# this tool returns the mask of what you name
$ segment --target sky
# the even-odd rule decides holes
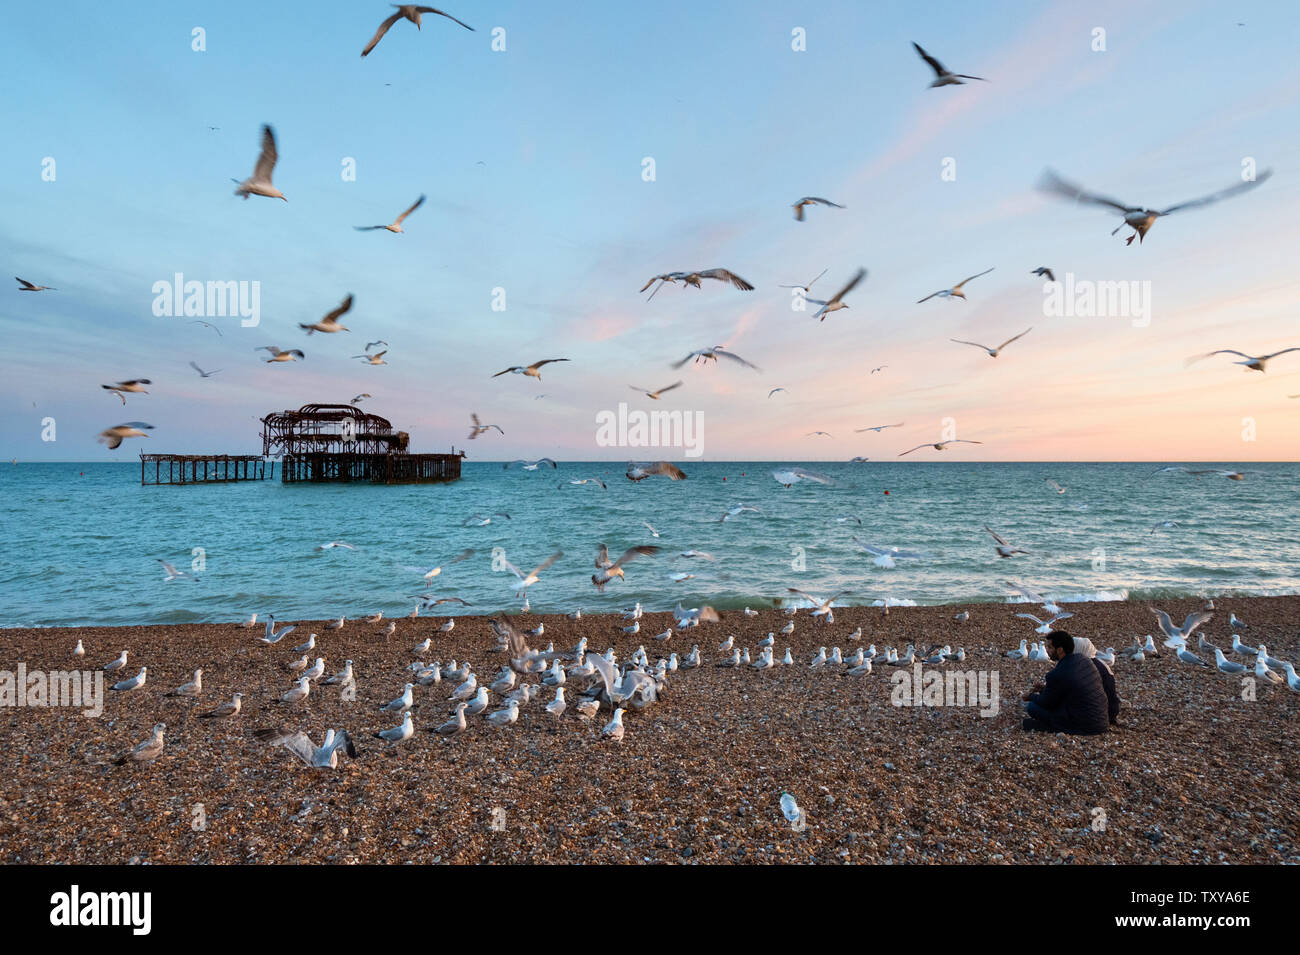
[[[598,445],[597,415],[620,407],[700,415],[705,460],[896,460],[899,451],[949,435],[983,443],[920,451],[903,460],[1295,461],[1300,439],[1299,353],[1281,356],[1261,375],[1222,355],[1188,366],[1188,357],[1225,347],[1256,355],[1300,345],[1297,188],[1300,7],[1278,2],[690,3],[448,3],[474,33],[438,16],[396,24],[366,59],[358,53],[390,10],[384,3],[70,3],[56,17],[30,3],[10,9],[0,43],[0,255],[9,273],[59,290],[31,294],[0,286],[0,457],[24,460],[131,461],[139,451],[257,453],[262,415],[369,392],[362,406],[410,433],[417,452],[468,448],[472,459],[683,460],[683,451]],[[1142,244],[1126,245],[1111,211],[1050,196],[1035,188],[1046,168],[1120,201],[1160,208],[1241,182],[1244,162],[1275,174],[1245,195],[1159,220]],[[154,283],[185,280],[259,283],[260,324],[210,316],[221,331],[154,312]],[[1148,314],[1049,316],[1039,265],[1079,283],[1134,282]],[[276,128],[280,158],[273,177],[290,201],[232,195],[257,158],[262,122]],[[835,292],[861,266],[870,275],[825,322],[794,309],[789,289],[824,270],[811,296]],[[656,273],[726,267],[756,285],[748,293],[717,282],[637,294]],[[720,343],[759,367],[670,364],[694,350]],[[953,70],[989,80],[935,89],[913,40]],[[151,434],[111,451],[95,440],[103,429],[129,420],[153,423]],[[334,336],[302,332],[351,292],[356,303]],[[428,197],[400,235],[351,228],[390,221],[423,193]],[[303,362],[265,364],[254,349],[268,344],[305,350]],[[959,300],[916,300],[992,266]],[[124,406],[100,385],[132,378],[153,382]],[[795,221],[790,205],[805,194],[840,202]],[[1033,328],[996,359],[953,338],[992,344]],[[495,371],[561,356],[537,380]],[[390,343],[385,367],[353,358],[377,338]],[[466,442],[471,411],[504,430]],[[684,381],[657,402],[633,392]]]

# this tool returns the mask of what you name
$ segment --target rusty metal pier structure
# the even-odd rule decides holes
[[[396,430],[386,418],[363,412],[353,405],[307,404],[298,409],[269,414],[262,419],[263,456],[281,458],[281,479],[283,483],[322,482],[364,482],[386,484],[421,483],[441,483],[460,479],[462,453],[409,453],[409,433]]]
[[[267,462],[262,455],[237,455],[221,454],[205,455],[141,453],[141,485],[224,483],[265,480],[274,477],[274,461]],[[168,468],[164,474],[163,464]]]

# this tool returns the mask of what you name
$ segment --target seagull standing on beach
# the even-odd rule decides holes
[[[202,693],[202,668],[198,668],[194,672],[192,680],[182,685],[176,689],[167,693],[166,696],[173,697],[199,697]]]
[[[960,298],[966,301],[966,297],[963,290],[963,286],[972,280],[987,274],[994,270],[994,267],[966,278],[952,287],[947,289],[943,289],[930,294],[917,302],[919,304],[936,297],[945,298]]]
[[[975,80],[987,82],[985,78],[970,75],[953,73],[946,69],[938,60],[931,56],[913,40],[912,44],[918,55],[934,70],[936,77],[929,85],[930,89],[950,85],[963,85],[964,80]]]
[[[147,674],[147,667],[142,666],[140,672],[134,677],[115,683],[110,689],[120,692],[125,692],[135,690],[145,685]]]
[[[104,672],[113,672],[122,668],[127,664],[128,650],[123,650],[118,658],[103,666]]]
[[[231,700],[220,704],[212,710],[206,713],[201,714],[199,718],[227,718],[235,716],[240,713],[242,706],[243,692],[235,692]]]
[[[150,737],[138,744],[131,750],[114,760],[114,765],[125,765],[128,761],[135,762],[151,763],[163,752],[164,744],[165,724],[159,723],[153,726]]]
[[[624,736],[624,724],[622,718],[625,711],[623,707],[619,707],[614,710],[613,718],[602,730],[602,737],[618,742],[622,740]]]
[[[376,732],[375,736],[389,742],[396,743],[410,738],[414,732],[414,727],[411,713],[405,710],[402,722],[399,726]]]
[[[281,199],[287,202],[287,198],[283,194],[272,182],[272,174],[278,159],[278,154],[274,130],[270,125],[262,125],[261,151],[252,174],[242,182],[238,182],[238,186],[234,194],[243,196],[246,201],[252,195]]]
[[[443,736],[454,736],[467,729],[467,722],[465,718],[465,714],[468,704],[460,701],[456,706],[454,714],[451,719],[431,730]]]

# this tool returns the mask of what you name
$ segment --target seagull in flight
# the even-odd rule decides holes
[[[788,488],[794,484],[805,480],[826,485],[833,483],[831,479],[826,475],[799,467],[777,468],[771,472],[773,478],[779,483]]]
[[[1272,170],[1264,170],[1253,180],[1241,182],[1203,197],[1170,206],[1162,210],[1126,205],[1113,199],[1087,192],[1078,186],[1061,179],[1054,171],[1049,169],[1044,173],[1039,185],[1039,189],[1072,200],[1110,207],[1123,215],[1123,222],[1112,231],[1112,237],[1126,226],[1134,230],[1125,242],[1129,246],[1136,237],[1140,244],[1157,219],[1181,210],[1207,205],[1254,188],[1271,178]]]
[[[993,531],[988,526],[983,527],[989,535],[997,542],[995,549],[1000,557],[1004,558],[1008,558],[1012,557],[1016,554],[1027,554],[1031,553],[1026,550],[1012,546],[1009,542]]]
[[[557,466],[556,462],[549,458],[544,457],[535,461],[528,461],[521,459],[503,463],[503,470],[508,470],[517,465],[521,466],[524,471],[536,471],[544,464],[549,464],[554,470]]]
[[[353,227],[358,231],[386,230],[393,233],[403,233],[402,224],[403,220],[422,205],[426,198],[426,196],[422,194],[415,203],[397,217],[393,223],[389,224],[382,224],[364,227]]]
[[[1214,612],[1204,611],[1196,611],[1189,614],[1185,619],[1181,627],[1176,627],[1166,612],[1153,607],[1150,608],[1157,618],[1161,629],[1167,638],[1165,642],[1167,646],[1185,645],[1186,641],[1198,627],[1210,621],[1214,617]]]
[[[966,278],[949,289],[943,289],[935,292],[917,301],[917,305],[935,297],[948,298],[960,298],[966,301],[966,297],[963,290],[963,286],[973,279],[983,276],[994,270],[995,266],[991,268]]]
[[[195,362],[192,361],[188,363],[194,370],[200,374],[201,378],[207,378],[220,372],[220,369],[215,370],[210,372],[206,372],[198,366]]]
[[[813,315],[822,322],[828,313],[849,307],[842,299],[868,275],[866,268],[860,268],[851,280],[829,300],[824,301],[808,298],[809,302],[820,306],[819,310]]]
[[[562,551],[557,551],[525,575],[507,560],[502,559],[505,567],[517,576],[518,580],[514,585],[514,589],[518,592],[526,592],[527,588],[538,582],[540,573],[548,568],[564,555]]]
[[[964,85],[963,81],[968,79],[988,82],[985,78],[963,74],[956,74],[949,71],[936,59],[928,54],[923,48],[913,41],[912,45],[918,54],[932,69],[937,77],[928,85],[933,88],[949,85]]]
[[[289,362],[297,360],[305,359],[305,354],[299,349],[282,350],[277,346],[260,346],[254,350],[266,350],[271,353],[272,357],[263,361],[267,363],[278,362]]]
[[[492,377],[498,377],[507,373],[520,374],[541,380],[539,369],[546,364],[556,362],[566,362],[571,360],[566,358],[559,359],[547,359],[538,361],[528,366],[512,366],[491,376]]]
[[[16,280],[20,285],[19,291],[24,291],[37,292],[45,290],[59,290],[52,287],[37,285],[15,276]]]
[[[360,359],[372,366],[387,365],[388,363],[382,359],[387,352],[387,348],[383,351],[353,356],[352,359]]]
[[[98,439],[101,443],[105,443],[110,450],[119,447],[125,438],[136,437],[149,437],[143,429],[152,430],[155,426],[142,422],[128,422],[105,430],[100,434]]]
[[[806,294],[810,291],[811,285],[825,275],[828,270],[824,268],[822,272],[806,285],[780,285],[781,288],[794,289],[800,289]]]
[[[823,198],[806,196],[797,201],[793,206],[795,219],[802,222],[805,218],[804,207],[811,205],[822,205],[834,208],[841,209],[846,207]]]
[[[349,293],[342,301],[340,305],[319,321],[312,324],[299,323],[299,327],[306,330],[308,336],[317,331],[324,333],[332,333],[351,330],[338,322],[339,317],[346,313],[351,309],[353,302],[353,296]]]
[[[1054,480],[1049,478],[1044,478],[1045,482],[1059,494],[1063,495],[1067,492],[1067,488]]]
[[[224,337],[219,327],[212,323],[196,319],[188,321],[191,324],[199,324],[210,328],[216,332],[220,337]]]
[[[893,424],[878,426],[874,426],[861,429],[855,429],[855,433],[872,432],[878,433],[886,429],[900,427],[904,426],[904,423],[896,423],[898,424]]]
[[[873,564],[884,569],[895,569],[897,560],[904,559],[909,560],[920,559],[925,556],[921,553],[904,550],[894,547],[884,547],[868,544],[854,536],[853,541],[858,549],[873,556]]]
[[[1245,370],[1253,370],[1263,373],[1266,369],[1266,363],[1277,356],[1292,352],[1300,351],[1300,347],[1291,347],[1257,357],[1238,351],[1230,349],[1221,349],[1197,356],[1188,360],[1189,365],[1197,361],[1219,354],[1227,354],[1238,355],[1246,360],[1233,362],[1243,366]]]
[[[598,573],[592,575],[591,580],[599,592],[603,592],[606,584],[615,577],[626,580],[623,565],[640,556],[651,556],[658,553],[660,549],[657,545],[639,545],[628,549],[615,560],[610,559],[607,544],[601,543],[594,563]]]
[[[1045,267],[1038,267],[1030,273],[1047,279],[1047,281],[1052,282],[1056,281],[1053,271],[1049,268]]]
[[[760,371],[758,367],[727,350],[723,344],[694,351],[681,360],[671,365],[672,368],[677,369],[682,367],[693,360],[697,363],[712,361],[716,363],[719,356],[727,358],[745,367]]]
[[[370,53],[394,24],[400,19],[405,18],[416,25],[418,29],[422,29],[422,13],[430,13],[442,16],[455,22],[473,32],[474,28],[443,11],[428,6],[391,4],[396,8],[396,12],[384,20],[380,25],[376,33],[364,48],[361,54],[363,58]]]
[[[261,151],[252,174],[246,179],[239,183],[234,195],[242,195],[246,201],[251,194],[272,198],[280,198],[287,202],[287,198],[283,194],[272,182],[272,174],[278,159],[278,154],[274,131],[270,125],[263,124],[262,130]]]
[[[740,290],[747,291],[753,290],[753,285],[734,273],[724,268],[715,268],[694,272],[672,272],[655,276],[648,280],[640,291],[643,292],[656,282],[660,283],[651,294],[647,301],[665,284],[674,284],[679,281],[697,288],[702,288],[702,279],[712,279],[727,283]]]
[[[1167,466],[1156,469],[1152,474],[1179,471],[1198,476],[1210,474],[1225,477],[1231,480],[1240,481],[1245,480],[1245,472],[1223,469],[1191,469],[1184,466]]]
[[[476,413],[471,413],[472,425],[472,429],[467,439],[473,440],[480,434],[488,431],[494,427],[498,432],[504,436],[503,430],[498,426],[494,424],[482,425]]]
[[[628,386],[633,390],[643,393],[649,398],[658,401],[662,394],[679,387],[684,383],[682,381],[678,381],[670,385],[654,391],[652,391],[639,386]]]
[[[356,758],[358,753],[347,730],[327,730],[321,746],[316,747],[305,732],[295,731],[285,727],[257,730],[254,734],[257,739],[273,746],[281,746],[311,767],[337,769],[338,765],[338,752],[341,748],[349,757]]]
[[[1023,332],[1005,341],[999,345],[991,348],[982,344],[964,340],[950,339],[952,342],[971,345],[985,350],[991,358],[997,358],[1002,350],[1008,345],[1022,337],[1032,330],[1032,326]]]
[[[781,392],[785,392],[788,390],[783,387],[778,387],[769,391],[768,397],[769,399],[776,393]]]
[[[125,393],[132,393],[149,394],[142,385],[147,385],[153,383],[148,379],[137,379],[119,382],[114,385],[101,385],[102,388],[116,394],[125,406]]]
[[[813,432],[809,432],[804,436],[821,436],[834,437],[831,433],[823,431],[815,431]]]
[[[964,439],[951,439],[934,443],[926,443],[900,453],[898,456],[904,456],[922,448],[931,447],[938,451],[944,451],[951,443],[963,443],[984,444],[980,441]]]
[[[197,581],[199,578],[195,577],[190,574],[179,570],[173,564],[161,559],[156,559],[162,565],[166,575],[164,582],[169,582],[173,580],[187,578]]]
[[[355,396],[349,403],[355,406],[359,405],[362,400],[371,398],[373,396],[368,393],[362,393]]]
[[[630,462],[626,474],[629,480],[639,482],[651,476],[662,475],[669,477],[673,481],[685,480],[688,475],[670,462],[660,461],[661,462],[645,463]]]

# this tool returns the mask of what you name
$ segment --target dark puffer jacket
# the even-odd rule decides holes
[[[1104,733],[1108,730],[1109,718],[1108,699],[1096,666],[1083,654],[1071,654],[1059,662],[1045,677],[1045,689],[1029,698],[1050,713],[1050,723],[1056,731],[1083,735]]]

